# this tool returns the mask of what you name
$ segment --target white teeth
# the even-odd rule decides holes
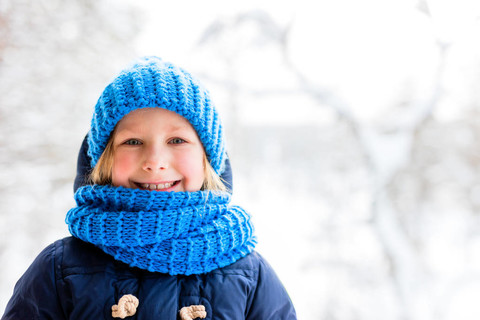
[[[174,183],[175,182],[169,182],[171,183],[159,184],[140,184],[140,187],[144,189],[154,190],[158,190],[170,188]]]
[[[173,186],[174,183],[172,182],[170,183],[168,183],[164,184],[162,188],[161,189],[171,188],[169,187]],[[157,188],[158,190],[158,187]]]

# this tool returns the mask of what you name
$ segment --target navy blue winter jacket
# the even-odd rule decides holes
[[[2,319],[112,319],[112,308],[124,294],[132,294],[138,298],[139,304],[135,315],[125,319],[178,319],[179,310],[183,307],[193,305],[204,305],[207,313],[207,319],[296,319],[294,308],[284,288],[269,265],[258,253],[254,252],[233,264],[203,275],[175,276],[150,272],[129,266],[116,260],[92,245],[72,237],[69,237],[58,241],[44,249],[18,282]]]
[[[138,298],[139,303],[134,315],[124,319],[152,319],[171,320],[180,319],[179,312],[182,308],[194,305],[201,305],[205,307],[206,319],[247,319],[270,320],[296,319],[295,310],[285,289],[268,263],[255,251],[231,265],[202,275],[172,276],[131,267],[115,259],[93,245],[72,237],[67,237],[52,244],[43,250],[16,284],[13,295],[7,306],[2,319],[6,320],[15,319],[112,319],[112,306],[117,304],[122,296],[131,294]],[[79,157],[79,169],[75,189],[83,183],[78,177],[84,175],[88,168],[84,163],[85,143]],[[229,180],[231,186],[231,171],[229,167]]]

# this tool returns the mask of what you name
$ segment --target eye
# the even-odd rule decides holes
[[[127,140],[123,143],[126,145],[138,145],[142,144],[141,141],[140,141],[136,139],[130,139],[128,140]]]
[[[179,138],[174,138],[170,140],[169,143],[170,144],[181,144],[187,142],[183,139]]]

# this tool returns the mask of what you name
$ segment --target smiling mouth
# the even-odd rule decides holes
[[[135,183],[140,189],[147,190],[155,190],[160,191],[167,190],[172,187],[178,184],[180,181],[176,180],[178,181],[172,181],[172,182],[156,184],[140,183]]]

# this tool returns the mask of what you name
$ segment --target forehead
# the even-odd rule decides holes
[[[137,109],[129,113],[120,120],[117,125],[117,130],[132,129],[168,129],[172,130],[177,129],[189,129],[194,130],[191,124],[183,117],[172,111],[161,108],[144,108],[140,109]]]

